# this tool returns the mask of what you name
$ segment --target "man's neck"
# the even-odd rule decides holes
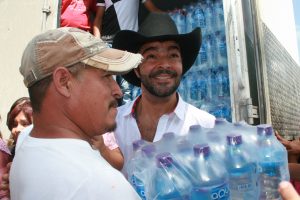
[[[166,97],[156,97],[152,95],[145,92],[142,96],[137,106],[135,113],[137,122],[142,138],[143,139],[147,140],[152,142],[155,136],[156,131],[159,120],[162,115],[167,114],[168,114],[174,111],[177,105],[178,99],[178,95],[175,93],[170,96]]]

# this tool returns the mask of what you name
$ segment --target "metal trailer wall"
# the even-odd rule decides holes
[[[300,135],[300,75],[300,67],[274,35],[267,26],[263,22],[263,37],[262,37],[264,49],[266,49],[265,54],[266,80],[269,94],[270,112],[271,121],[273,128],[277,130],[284,135],[287,139],[291,139],[298,138]]]
[[[272,124],[273,128],[281,133],[288,139],[293,139],[300,136],[299,122],[300,120],[300,90],[299,86],[300,80],[300,68],[298,63],[298,50],[296,46],[296,35],[292,1],[280,0],[271,1],[269,0],[253,0],[254,7],[256,12],[256,34],[258,35],[256,48],[257,48],[256,56],[257,60],[257,71],[258,77],[257,81],[258,85],[260,108],[260,113],[263,118],[260,122]]]
[[[6,116],[12,103],[18,98],[24,96],[28,96],[28,92],[23,83],[23,81],[18,69],[20,64],[22,53],[29,40],[35,35],[48,29],[57,28],[58,11],[58,0],[0,0],[0,7],[0,66],[0,113],[2,120],[0,128],[5,138],[8,138],[10,133],[6,126]]]

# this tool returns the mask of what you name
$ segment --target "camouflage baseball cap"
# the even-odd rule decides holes
[[[24,50],[21,62],[20,71],[23,76],[26,87],[30,87],[38,81],[51,75],[56,68],[60,66],[69,67],[79,62],[84,63],[90,66],[108,71],[114,74],[123,74],[138,66],[142,59],[141,55],[115,49],[109,47],[108,44],[99,39],[96,38],[91,34],[76,28],[64,27],[45,32],[36,36],[32,39]]]

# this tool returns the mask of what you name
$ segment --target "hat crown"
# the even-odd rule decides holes
[[[158,36],[165,35],[177,35],[178,33],[178,31],[175,23],[172,19],[168,14],[155,13],[151,13],[145,20],[143,23],[140,27],[138,33],[148,37]]]

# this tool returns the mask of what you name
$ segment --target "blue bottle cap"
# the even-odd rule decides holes
[[[148,157],[153,157],[151,156],[155,153],[156,149],[154,144],[150,144],[143,146],[141,150],[144,155]]]
[[[224,118],[216,118],[215,121],[215,125],[224,125],[228,123],[228,121]]]
[[[173,132],[168,132],[164,133],[162,137],[167,140],[171,140],[175,138],[175,133]]]
[[[201,130],[202,126],[201,128],[201,125],[191,125],[189,128],[190,131],[194,131]]]
[[[190,150],[192,149],[192,144],[187,140],[181,140],[177,143],[177,147],[178,151],[182,151],[180,152]]]
[[[146,142],[144,140],[140,139],[138,140],[136,140],[132,142],[133,150],[134,151],[136,151],[143,146]]]
[[[200,156],[198,155],[203,154],[205,158],[206,157],[210,154],[210,146],[209,148],[208,144],[196,144],[197,145],[194,145],[193,149],[194,151],[194,155],[196,156]]]
[[[265,135],[268,136],[273,135],[273,129],[271,125],[265,124],[260,124],[262,125],[257,125],[257,134],[261,135]]]
[[[173,160],[172,155],[168,152],[164,152],[162,153],[161,153],[157,155],[156,156],[156,163],[157,167],[163,168],[165,167],[169,167],[173,164]]]
[[[227,135],[227,144],[230,145],[238,145],[242,143],[242,136],[240,135],[230,134],[232,135]]]

